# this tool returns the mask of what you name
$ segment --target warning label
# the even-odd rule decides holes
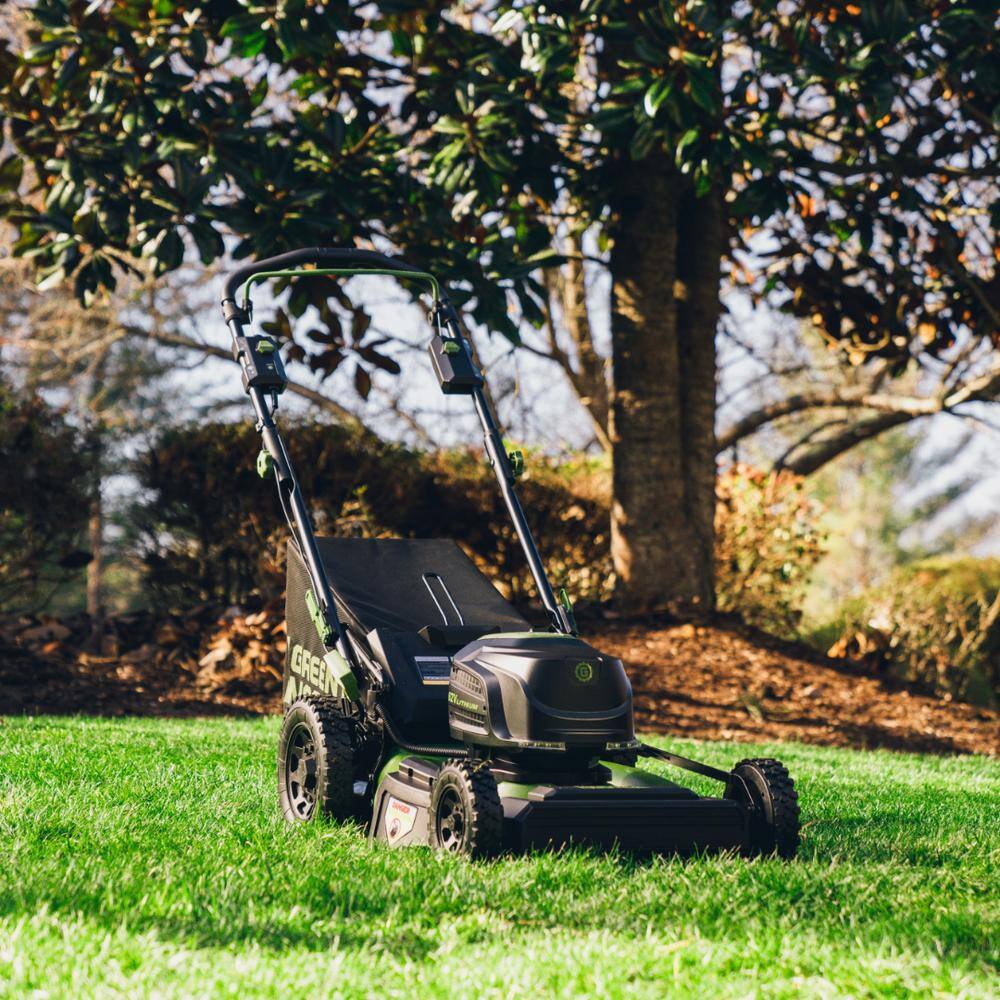
[[[417,817],[417,807],[389,795],[385,817],[385,826],[388,844],[392,844],[404,837],[412,831]]]

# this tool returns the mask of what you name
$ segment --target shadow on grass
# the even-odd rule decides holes
[[[423,852],[364,847],[361,832],[314,828],[291,830],[272,820],[274,798],[258,801],[264,764],[249,766],[257,783],[252,796],[241,793],[248,769],[233,756],[228,735],[189,758],[187,746],[170,757],[169,742],[143,731],[134,740],[84,756],[85,741],[66,730],[62,748],[73,766],[54,775],[26,764],[10,789],[0,835],[11,840],[16,871],[0,871],[0,915],[18,918],[46,909],[61,919],[78,916],[110,931],[147,932],[202,949],[253,946],[270,952],[380,949],[421,961],[448,943],[450,931],[471,945],[529,928],[643,935],[648,928],[692,931],[707,940],[735,941],[765,952],[787,938],[807,952],[819,941],[852,953],[862,946],[874,954],[887,943],[931,958],[942,953],[981,967],[997,951],[989,918],[990,888],[969,890],[970,879],[988,880],[989,866],[971,855],[974,842],[996,843],[988,786],[880,784],[877,764],[839,783],[815,773],[804,808],[805,837],[799,862],[711,857],[677,860],[577,849],[481,864],[445,861]],[[191,776],[216,771],[226,787],[205,805],[192,797]],[[92,783],[117,779],[122,758],[136,768],[127,785],[104,785],[95,796]],[[820,757],[826,774],[848,757]],[[23,750],[35,755],[36,743],[25,731]],[[140,784],[153,769],[160,784]]]
[[[988,921],[965,899],[949,908],[929,907],[907,913],[914,900],[901,898],[898,911],[889,898],[877,900],[876,917],[868,916],[873,888],[881,877],[889,887],[909,870],[914,884],[932,881],[935,871],[953,873],[968,855],[967,845],[934,846],[919,815],[879,811],[823,821],[823,839],[817,844],[808,833],[800,859],[790,862],[715,854],[667,858],[577,847],[538,853],[533,874],[522,857],[504,857],[488,863],[457,862],[453,868],[469,890],[466,898],[437,899],[435,872],[422,865],[393,872],[394,851],[372,847],[367,868],[345,881],[345,864],[337,868],[310,853],[305,860],[317,868],[304,877],[277,865],[273,883],[258,892],[252,879],[234,895],[230,872],[220,869],[225,910],[216,898],[198,905],[205,886],[192,893],[187,913],[150,913],[146,896],[129,903],[136,886],[115,886],[120,870],[136,871],[150,847],[136,841],[133,855],[102,871],[90,889],[37,885],[34,871],[21,871],[18,890],[0,892],[0,915],[18,918],[44,909],[64,918],[81,917],[111,931],[123,926],[204,949],[250,945],[278,953],[289,949],[357,951],[373,945],[422,961],[441,946],[441,926],[453,920],[468,945],[493,940],[500,924],[509,934],[511,925],[625,933],[656,923],[661,928],[694,921],[705,939],[747,937],[782,924],[782,935],[853,947],[868,940],[874,948],[889,937],[895,946],[930,955],[939,952],[981,966],[995,947]],[[588,892],[600,893],[610,880],[621,885],[620,903],[596,911],[585,906]],[[36,831],[41,839],[79,843],[80,829],[58,821]],[[190,860],[181,848],[156,856],[157,867],[178,872]],[[548,905],[544,892],[561,893],[568,886],[577,890],[579,909]],[[629,895],[649,894],[651,877],[662,876],[663,896],[638,908]],[[284,841],[289,851],[315,852],[326,847],[322,841],[296,842]],[[866,830],[885,830],[878,841],[866,838]],[[496,922],[469,919],[486,911]],[[336,861],[337,844],[331,844],[329,862]],[[527,894],[520,886],[526,880],[534,887]],[[451,878],[452,865],[441,869]]]

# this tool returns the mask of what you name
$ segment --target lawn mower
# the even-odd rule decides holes
[[[786,769],[775,759],[748,759],[725,771],[644,744],[635,738],[631,687],[621,661],[580,639],[569,595],[551,587],[514,485],[524,466],[522,454],[507,451],[457,311],[434,276],[391,256],[359,249],[305,248],[243,265],[228,277],[222,309],[263,443],[256,466],[261,477],[273,477],[289,528],[286,595],[287,649],[283,681],[284,714],[278,749],[278,787],[282,814],[294,824],[326,818],[364,822],[369,839],[393,846],[424,845],[474,857],[575,845],[636,853],[722,850],[793,858],[800,838],[796,789]],[[431,295],[429,358],[444,394],[470,396],[483,430],[486,458],[492,467],[548,621],[535,627],[503,597],[454,540],[318,537],[273,416],[287,383],[278,342],[246,331],[252,319],[251,287],[267,279],[370,274],[426,283]],[[641,757],[655,759],[722,783],[721,797],[707,797],[637,766]]]

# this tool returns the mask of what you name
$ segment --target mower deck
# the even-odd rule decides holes
[[[573,845],[640,853],[650,852],[687,854],[704,850],[746,850],[748,846],[748,811],[736,801],[700,796],[689,789],[652,773],[607,761],[602,765],[612,773],[610,782],[603,785],[554,785],[500,781],[497,785],[503,812],[503,850],[515,853]],[[369,838],[395,847],[432,844],[429,822],[432,784],[444,759],[399,753],[383,769],[369,826]]]

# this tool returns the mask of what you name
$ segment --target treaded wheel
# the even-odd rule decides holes
[[[279,739],[278,770],[279,799],[283,815],[290,822],[308,822],[319,816],[341,821],[351,818],[353,802],[354,752],[354,723],[340,712],[336,702],[331,699],[311,698],[294,701],[285,714]]]
[[[798,849],[800,828],[798,797],[793,781],[784,765],[774,758],[743,759],[734,766],[732,773],[742,778],[746,789],[738,782],[733,782],[726,796],[753,806],[750,828],[750,842],[748,854],[755,856],[776,854],[783,859],[794,859]],[[751,796],[751,802],[746,803],[746,794]]]
[[[449,760],[443,765],[434,781],[431,797],[429,822],[432,846],[445,851],[477,858],[489,857],[498,853],[501,846],[503,813],[495,779],[485,763],[460,760]]]

